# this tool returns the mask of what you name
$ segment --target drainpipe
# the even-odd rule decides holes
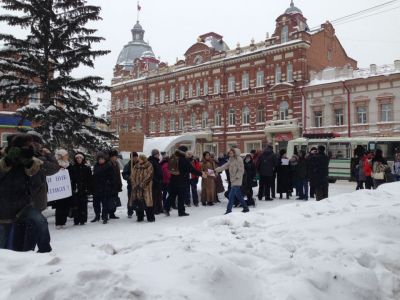
[[[300,87],[301,94],[303,98],[304,107],[303,108],[303,134],[306,133],[307,123],[307,108],[306,97],[304,93],[304,86]]]
[[[351,93],[350,95],[350,90],[346,84],[346,81],[343,81],[343,86],[346,90],[347,92],[347,96],[348,114],[348,137],[351,137],[351,111],[350,113],[351,105],[350,99]]]

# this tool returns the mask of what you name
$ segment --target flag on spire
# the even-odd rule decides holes
[[[138,0],[137,6],[137,10],[140,11],[141,11],[141,7],[139,3],[139,2]]]

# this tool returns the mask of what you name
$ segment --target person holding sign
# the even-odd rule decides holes
[[[216,165],[215,160],[211,158],[210,152],[207,151],[203,153],[203,159],[201,165],[201,170],[207,174],[207,178],[203,178],[202,183],[201,197],[201,201],[203,206],[213,206],[214,204],[216,192],[216,171],[215,173]]]
[[[279,162],[277,168],[277,191],[280,195],[280,200],[281,198],[282,200],[284,192],[286,195],[286,199],[290,199],[291,180],[290,171],[289,160],[286,155],[286,150],[282,148],[279,152]]]

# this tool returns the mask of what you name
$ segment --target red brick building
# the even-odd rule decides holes
[[[323,24],[319,29],[311,31],[300,9],[294,6],[293,0],[290,7],[276,19],[275,29],[272,35],[267,34],[265,41],[257,42],[253,40],[246,46],[236,45],[235,49],[229,49],[221,35],[212,32],[199,36],[198,41],[187,49],[184,60],[177,60],[174,66],[159,62],[148,44],[143,41],[144,31],[138,22],[132,30],[133,39],[123,50],[116,65],[112,82],[111,128],[118,133],[122,131],[143,131],[147,137],[179,136],[188,134],[195,135],[197,139],[196,153],[200,153],[205,150],[216,152],[224,152],[232,145],[238,145],[244,152],[265,147],[268,142],[283,148],[287,141],[300,136],[302,127],[302,87],[309,82],[310,71],[318,72],[327,67],[342,67],[346,65],[356,68],[358,63],[347,55],[329,22]]]

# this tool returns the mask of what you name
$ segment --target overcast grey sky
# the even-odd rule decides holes
[[[199,1],[185,0],[141,0],[140,4],[142,8],[140,16],[140,21],[145,31],[145,40],[150,42],[155,54],[171,64],[175,62],[176,57],[182,58],[186,50],[196,41],[198,36],[204,33],[213,31],[223,35],[226,42],[232,49],[238,41],[243,45],[249,44],[252,37],[257,41],[265,40],[266,32],[274,32],[276,18],[288,8],[291,0],[203,0]],[[389,11],[360,20],[335,27],[338,36],[349,56],[359,61],[359,67],[367,67],[372,63],[381,64],[392,63],[396,59],[400,59],[400,0],[393,5],[384,9]],[[131,35],[130,31],[136,22],[137,0],[88,0],[88,2],[102,7],[102,21],[94,24],[99,30],[99,34],[107,39],[100,47],[113,51],[107,56],[96,60],[96,70],[81,69],[78,75],[85,75],[92,72],[105,78],[106,83],[110,83],[113,69],[120,51],[127,42],[131,40]],[[310,27],[318,26],[327,20],[333,20],[388,1],[389,0],[294,0],[295,5],[300,8],[307,19]],[[109,94],[103,97],[110,98]]]

